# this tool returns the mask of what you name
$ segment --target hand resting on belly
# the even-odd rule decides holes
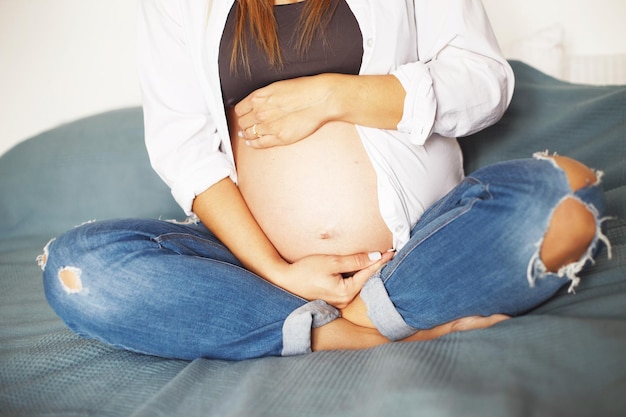
[[[344,122],[331,122],[324,125],[307,138],[287,146],[278,146],[265,149],[255,149],[246,145],[245,140],[237,135],[236,130],[231,128],[231,138],[237,167],[239,188],[250,210],[266,235],[282,256],[289,262],[314,254],[346,255],[373,251],[384,252],[392,247],[392,235],[382,219],[379,211],[376,175],[354,126]],[[237,126],[237,116],[231,109],[228,113],[229,126]]]

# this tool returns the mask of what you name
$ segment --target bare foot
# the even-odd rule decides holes
[[[313,329],[311,339],[311,346],[313,351],[328,350],[365,349],[391,342],[375,329],[357,325],[343,318],[339,318],[323,326]],[[405,339],[401,342],[431,340],[449,333],[487,328],[511,317],[501,314],[497,314],[488,317],[472,316],[458,319],[435,327],[431,329],[419,331]]]
[[[471,316],[458,319],[435,327],[431,329],[421,330],[405,339],[402,340],[403,342],[408,341],[418,341],[431,340],[442,336],[449,333],[473,330],[488,328],[502,321],[509,319],[509,316],[501,314],[496,314],[487,317],[477,316]]]
[[[442,336],[447,333],[486,328],[511,317],[500,314],[496,314],[488,317],[476,316],[471,316],[458,319],[427,330],[422,330],[408,338],[412,340],[427,340]],[[358,295],[348,306],[341,310],[342,319],[343,318],[351,323],[364,328],[372,329],[376,328],[367,315],[367,307],[361,298]]]

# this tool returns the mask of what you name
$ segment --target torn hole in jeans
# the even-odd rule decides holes
[[[78,293],[83,290],[83,286],[81,278],[82,272],[79,268],[68,266],[60,269],[58,273],[58,277],[64,290],[69,294]]]
[[[562,201],[568,198],[573,198],[580,202],[593,214],[596,221],[596,231],[593,240],[585,252],[578,261],[569,263],[561,267],[555,272],[549,271],[540,257],[540,251],[544,238],[543,238],[535,245],[537,249],[531,258],[527,270],[527,279],[532,288],[535,284],[536,280],[544,278],[549,275],[557,275],[560,279],[564,277],[571,281],[568,293],[574,293],[581,280],[578,274],[588,262],[595,263],[593,256],[600,241],[604,243],[607,249],[608,260],[612,257],[611,245],[609,240],[606,235],[602,232],[602,223],[613,217],[598,218],[598,212],[594,206],[584,202],[572,195],[564,196]]]

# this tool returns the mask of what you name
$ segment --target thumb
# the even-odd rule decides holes
[[[360,253],[349,255],[335,256],[335,261],[334,272],[344,274],[351,274],[362,270],[380,262],[383,256],[380,252],[372,252],[368,253]]]
[[[364,258],[360,258],[364,265],[359,269],[355,269],[355,273],[351,277],[345,279],[353,281],[351,284],[355,285],[360,288],[364,285],[366,281],[384,265],[392,259],[395,254],[394,252],[387,252],[383,254],[376,252],[368,254],[361,254]]]

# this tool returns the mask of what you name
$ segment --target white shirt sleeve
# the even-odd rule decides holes
[[[415,11],[418,42],[418,61],[402,65],[392,72],[400,81],[406,91],[403,117],[398,126],[398,130],[409,134],[412,143],[421,145],[434,133],[449,137],[467,136],[493,124],[501,118],[512,97],[514,85],[514,77],[511,67],[502,55],[480,0],[416,0]]]
[[[146,145],[152,166],[170,188],[174,198],[187,214],[191,214],[193,198],[217,182],[229,176],[235,180],[235,169],[232,162],[220,149],[221,140],[198,83],[199,76],[188,48],[187,33],[181,18],[180,2],[169,0],[145,0],[140,2],[138,28],[138,73],[142,91]]]

